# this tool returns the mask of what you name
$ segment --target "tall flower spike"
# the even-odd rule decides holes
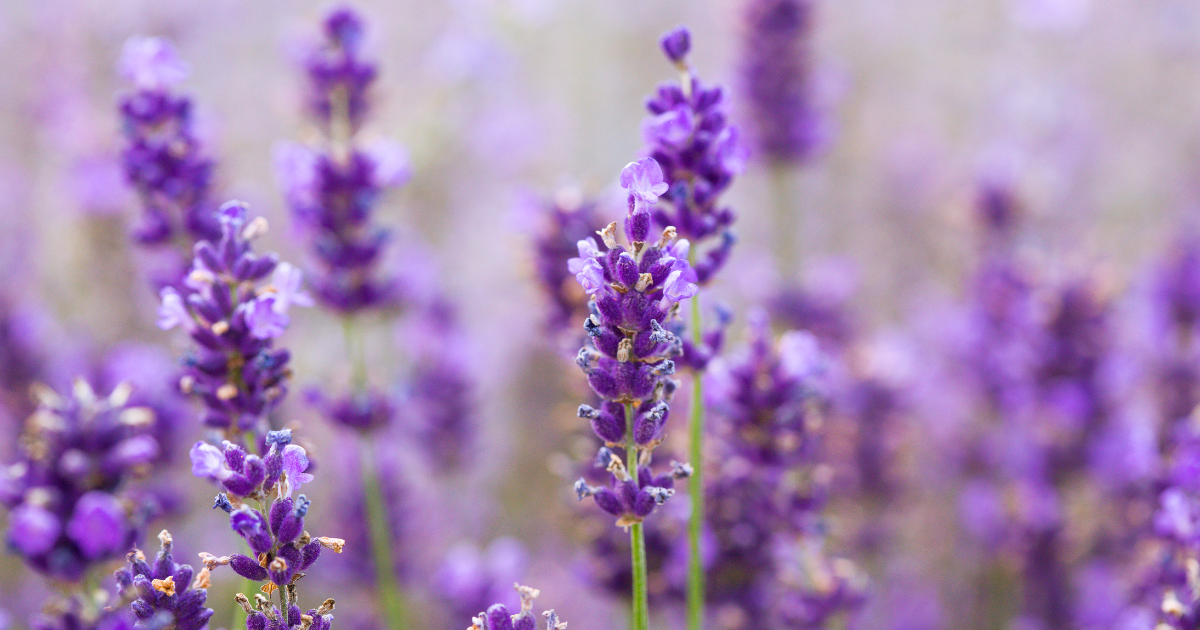
[[[405,150],[390,141],[378,141],[366,147],[358,144],[355,137],[367,111],[367,90],[376,77],[375,65],[360,59],[363,21],[350,9],[339,9],[329,14],[324,23],[325,43],[310,54],[305,65],[310,85],[310,109],[325,132],[326,142],[323,148],[284,143],[276,149],[275,162],[277,177],[293,215],[308,237],[319,268],[313,274],[317,299],[329,308],[346,315],[397,304],[399,287],[394,279],[377,277],[379,261],[390,236],[387,230],[371,223],[374,209],[383,193],[406,182],[411,172]]]
[[[583,405],[578,415],[589,420],[599,438],[615,446],[630,436],[631,444],[651,451],[662,438],[663,426],[669,413],[668,401],[676,386],[669,378],[675,372],[671,357],[679,355],[681,344],[664,326],[676,313],[678,302],[696,294],[695,274],[686,261],[687,242],[674,242],[671,228],[656,242],[648,245],[649,213],[662,187],[660,167],[649,157],[625,166],[620,180],[629,192],[629,205],[625,226],[632,244],[628,249],[617,241],[615,223],[601,233],[609,249],[600,250],[590,238],[579,242],[580,257],[569,260],[569,268],[576,272],[577,281],[591,297],[589,307],[592,313],[585,322],[587,345],[580,351],[579,362],[595,392],[606,401],[599,410]],[[591,497],[624,525],[640,521],[672,493],[669,481],[661,483],[637,462],[629,463],[639,469],[637,481],[626,472],[614,473],[614,488],[580,493]],[[627,419],[625,405],[633,405],[638,410]]]
[[[674,226],[680,236],[697,243],[719,236],[716,246],[695,264],[699,284],[706,284],[725,262],[734,243],[733,234],[729,230],[735,218],[732,209],[720,207],[720,196],[744,167],[746,153],[735,127],[728,124],[722,87],[705,85],[689,68],[686,59],[690,46],[690,34],[682,27],[665,35],[661,43],[669,60],[683,70],[682,82],[662,84],[645,105],[650,115],[643,121],[642,131],[647,153],[661,168],[661,180],[668,188],[654,187],[656,173],[647,173],[645,183],[635,186],[639,201],[649,193],[662,198],[651,215],[659,227]]]
[[[282,335],[289,322],[289,307],[294,304],[304,304],[309,300],[299,288],[299,272],[286,263],[279,263],[276,254],[255,255],[251,241],[267,229],[262,217],[247,222],[246,205],[235,201],[224,204],[217,216],[221,225],[221,239],[196,243],[194,263],[186,282],[187,297],[172,287],[162,289],[158,325],[166,330],[180,325],[197,345],[184,361],[185,373],[179,384],[182,391],[200,399],[206,408],[204,423],[232,435],[260,429],[262,419],[286,395],[289,351],[274,348],[274,339]],[[265,282],[270,277],[283,286]]]
[[[753,125],[755,148],[769,162],[779,164],[797,163],[809,158],[822,146],[828,135],[827,122],[816,110],[813,93],[812,30],[814,0],[747,0],[745,12],[745,40],[743,45],[742,84],[745,100],[749,107],[748,121]]]
[[[204,155],[193,128],[193,106],[190,98],[175,93],[173,88],[187,76],[188,68],[178,57],[171,43],[163,38],[137,37],[126,41],[118,66],[119,72],[135,87],[133,92],[121,97],[119,105],[127,145],[122,154],[122,163],[127,179],[142,198],[144,214],[142,224],[135,232],[135,239],[147,245],[161,244],[174,241],[186,248],[198,240],[216,240],[221,234],[208,199],[214,161]],[[173,278],[170,284],[177,284],[180,278]]]

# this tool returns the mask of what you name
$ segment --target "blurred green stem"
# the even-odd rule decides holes
[[[630,526],[632,577],[632,630],[649,630],[648,594],[648,573],[644,537],[643,524],[639,522]],[[632,403],[626,403],[625,408],[626,432],[626,455],[628,471],[635,481],[638,477],[638,450],[633,437],[632,428],[634,416]]]
[[[378,473],[371,443],[364,437],[360,444],[361,468],[364,496],[366,505],[371,544],[371,554],[376,580],[376,599],[381,613],[384,617],[382,625],[389,630],[401,630],[406,626],[400,588],[394,570],[391,549],[391,540]]]
[[[703,626],[705,590],[703,569],[700,553],[700,546],[704,517],[703,455],[704,419],[702,373],[696,371],[693,375],[693,388],[689,422],[689,458],[694,470],[689,485],[691,508],[688,527],[687,630],[701,630]],[[700,299],[698,294],[691,299],[691,331],[694,347],[699,349],[703,341]]]

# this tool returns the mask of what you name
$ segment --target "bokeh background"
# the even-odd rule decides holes
[[[1190,1],[998,0],[978,2],[845,0],[813,3],[808,86],[825,135],[818,151],[800,163],[771,167],[755,153],[725,199],[739,213],[735,254],[705,298],[730,305],[732,342],[743,338],[747,311],[793,283],[817,288],[855,321],[854,362],[904,394],[893,453],[904,496],[885,507],[834,500],[829,529],[837,551],[860,564],[875,597],[852,623],[868,627],[1021,627],[1003,605],[985,616],[957,579],[973,555],[957,552],[959,488],[935,482],[939,422],[945,419],[945,348],[980,257],[979,190],[984,182],[1002,187],[1019,202],[1018,256],[1047,286],[1087,277],[1111,308],[1112,338],[1133,337],[1145,285],[1179,235],[1195,228],[1200,194],[1200,5]],[[733,123],[748,123],[741,71],[752,34],[745,25],[746,1],[475,0],[403,2],[355,2],[367,22],[366,54],[380,65],[372,115],[361,135],[395,139],[410,153],[412,180],[378,204],[377,218],[399,234],[387,265],[455,305],[463,332],[473,433],[456,470],[440,470],[409,447],[384,448],[399,480],[390,498],[409,533],[398,543],[397,558],[416,609],[430,626],[466,627],[470,619],[446,619],[446,566],[459,566],[505,598],[510,581],[534,584],[574,629],[618,627],[625,622],[620,602],[588,581],[589,545],[598,527],[576,503],[569,484],[593,446],[573,408],[586,394],[569,339],[546,326],[547,300],[535,281],[533,241],[545,229],[544,199],[596,198],[612,221],[624,211],[615,180],[623,165],[640,156],[644,97],[676,73],[657,48],[659,35],[680,23],[692,28],[692,65],[706,80],[725,84]],[[168,366],[187,341],[155,327],[156,297],[141,276],[142,259],[127,237],[140,205],[121,177],[117,95],[127,88],[115,69],[122,45],[132,35],[170,37],[191,70],[181,89],[194,98],[201,139],[217,162],[214,197],[245,200],[272,225],[261,246],[301,265],[307,258],[272,171],[272,150],[279,142],[315,137],[302,108],[301,55],[330,5],[313,1],[1,1],[0,9],[0,286],[5,366],[36,365],[36,377],[59,387],[121,349],[160,353]],[[308,385],[350,380],[339,321],[318,309],[300,311],[281,344],[293,350],[294,393],[277,416],[302,428],[319,477],[309,492],[321,530],[335,536],[357,510],[346,502],[357,439],[324,423],[299,393]],[[230,548],[236,540],[209,508],[211,488],[188,474],[185,449],[200,433],[198,422],[178,428],[178,472],[169,475],[180,509],[169,522],[184,556]],[[372,383],[401,392],[418,343],[404,321],[381,317],[365,326]],[[339,601],[338,624],[371,625],[370,571],[347,557],[311,580]],[[19,627],[53,587],[9,557],[0,564],[0,628]],[[15,389],[6,393],[0,456],[13,458],[24,404]],[[892,542],[867,559],[850,530],[872,520],[887,520]],[[235,581],[226,574],[209,594],[216,628],[231,624]],[[1130,390],[1146,389],[1134,359],[1123,358]],[[665,600],[663,623],[680,623]],[[1065,627],[1114,627],[1077,620]]]

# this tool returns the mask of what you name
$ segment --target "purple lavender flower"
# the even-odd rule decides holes
[[[388,231],[371,223],[373,211],[381,194],[406,182],[410,171],[404,150],[391,142],[378,142],[366,148],[354,144],[355,135],[367,112],[366,92],[376,75],[375,66],[359,58],[363,26],[360,18],[349,9],[338,9],[327,16],[324,27],[326,39],[323,47],[312,52],[305,63],[310,84],[310,108],[326,132],[327,146],[320,150],[298,145],[281,145],[276,152],[276,174],[295,219],[306,232],[320,267],[313,280],[317,298],[326,306],[347,315],[395,304],[399,297],[396,280],[376,278],[376,266],[390,237]]]
[[[643,123],[643,135],[649,155],[662,171],[661,181],[669,187],[664,190],[659,183],[657,168],[638,173],[635,197],[642,203],[652,203],[659,196],[668,203],[657,205],[652,218],[660,227],[673,226],[681,236],[698,243],[720,235],[717,245],[696,262],[695,269],[699,284],[707,283],[726,261],[735,239],[729,229],[736,217],[731,209],[719,207],[719,198],[744,166],[745,152],[738,139],[738,129],[728,124],[723,104],[723,90],[718,86],[706,86],[687,68],[685,56],[690,45],[687,30],[680,28],[664,36],[663,47],[669,59],[687,71],[683,84],[665,84],[645,103],[650,115]],[[627,187],[634,179],[627,182],[623,174],[622,185]]]
[[[197,574],[190,565],[175,563],[172,556],[173,540],[169,532],[164,530],[159,534],[160,550],[152,565],[148,563],[141,551],[136,550],[128,554],[129,567],[118,570],[115,575],[120,591],[133,602],[129,605],[137,620],[133,628],[144,629],[174,628],[178,630],[199,630],[205,627],[215,611],[205,607],[210,572],[206,566]]]
[[[740,620],[729,627],[754,627],[756,620],[770,618],[789,627],[822,628],[830,616],[851,610],[862,603],[862,586],[844,560],[835,573],[818,542],[824,534],[822,510],[828,495],[831,470],[822,462],[819,434],[814,432],[809,418],[811,405],[825,396],[821,379],[829,360],[818,348],[818,340],[807,332],[788,331],[777,345],[773,344],[766,314],[761,310],[752,316],[749,346],[742,360],[714,362],[708,375],[706,390],[710,405],[721,420],[711,445],[722,465],[706,487],[707,523],[711,530],[715,550],[706,570],[709,597],[724,618]],[[790,564],[825,568],[824,579],[792,580],[784,588],[779,581],[791,574],[804,575]]]
[[[639,448],[648,454],[661,442],[675,383],[668,378],[674,371],[674,363],[668,358],[681,352],[679,339],[664,327],[681,302],[697,293],[695,271],[687,264],[687,241],[675,242],[675,229],[667,228],[655,244],[647,243],[654,192],[661,189],[658,166],[650,158],[626,165],[621,180],[630,191],[625,230],[631,244],[629,249],[617,242],[615,221],[601,232],[607,249],[602,252],[590,238],[578,242],[580,257],[568,260],[568,266],[591,299],[588,306],[592,313],[583,325],[589,337],[588,345],[580,350],[577,360],[593,390],[607,402],[599,411],[586,405],[580,408],[580,416],[589,419],[598,436],[613,447],[624,441],[631,454]],[[640,522],[673,493],[673,475],[655,475],[639,462],[630,462],[633,472],[607,448],[603,448],[597,464],[613,473],[613,488],[594,488],[581,479],[575,486],[578,497],[593,496],[598,505],[624,525]]]
[[[158,458],[158,446],[149,433],[155,417],[150,409],[128,405],[131,389],[126,385],[115,388],[108,396],[99,397],[86,382],[79,380],[68,399],[43,388],[40,394],[41,406],[31,419],[23,439],[25,453],[21,460],[0,474],[0,501],[12,511],[6,538],[9,544],[34,569],[58,580],[77,581],[84,577],[90,567],[124,553],[131,547],[145,521],[152,515],[152,506],[133,502],[127,494],[128,480]]]
[[[134,85],[136,91],[121,98],[119,106],[127,142],[122,158],[126,178],[142,198],[144,213],[142,225],[135,232],[136,240],[148,245],[163,244],[179,238],[185,247],[198,239],[216,240],[220,235],[220,228],[212,216],[208,198],[213,166],[212,160],[204,156],[193,129],[191,99],[173,93],[173,88],[187,76],[187,66],[178,59],[171,42],[158,38],[133,38],[126,42],[118,67],[122,75]]]
[[[515,615],[510,613],[509,609],[503,604],[497,603],[472,618],[472,624],[467,630],[535,630],[537,623],[532,611],[532,601],[541,594],[537,589],[517,584],[515,587],[520,597],[521,605],[519,612]],[[566,622],[561,622],[553,610],[543,612],[547,630],[564,630],[567,626]]]
[[[819,114],[814,103],[812,79],[812,41],[813,0],[748,0],[745,9],[746,24],[742,68],[743,89],[749,109],[747,119],[752,123],[756,149],[771,163],[796,163],[810,158],[827,139],[826,122]]]
[[[273,340],[281,335],[287,323],[289,305],[306,303],[306,296],[299,289],[299,272],[285,264],[278,264],[276,254],[254,255],[251,242],[266,231],[265,219],[246,220],[246,207],[239,202],[228,202],[220,210],[221,237],[217,242],[201,241],[195,245],[196,256],[186,282],[186,297],[170,286],[163,289],[158,325],[165,330],[178,326],[187,331],[197,346],[184,361],[185,369],[179,389],[202,400],[206,408],[204,423],[234,435],[259,429],[261,420],[286,394],[289,352],[273,348]],[[257,284],[271,275],[284,286]]]

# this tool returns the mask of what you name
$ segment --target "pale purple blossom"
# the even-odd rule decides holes
[[[278,264],[273,273],[271,285],[274,289],[274,300],[273,308],[277,313],[286,314],[292,304],[309,308],[315,304],[312,297],[303,290],[303,272],[287,262]]]
[[[186,307],[180,294],[172,287],[164,287],[160,293],[161,303],[158,309],[158,319],[157,324],[161,330],[168,330],[181,325],[189,334],[196,329],[196,323],[189,311]]]
[[[247,308],[245,316],[246,323],[252,336],[257,339],[273,339],[283,335],[291,319],[278,305],[281,301],[274,295],[269,294],[255,299]]]
[[[187,77],[188,67],[178,56],[172,44],[166,39],[155,37],[133,37],[125,42],[118,64],[118,68],[121,75],[140,89],[157,90],[171,87],[181,82]]]
[[[643,138],[647,144],[653,145],[659,143],[670,146],[678,147],[684,145],[690,139],[694,129],[694,125],[691,112],[687,107],[681,105],[653,117],[644,120],[642,126]],[[664,183],[663,192],[666,188]]]
[[[197,477],[221,480],[227,479],[232,474],[232,470],[227,467],[223,451],[206,442],[198,441],[192,447],[189,454],[192,464],[192,474]]]
[[[73,513],[66,527],[68,536],[72,539],[88,559],[96,559],[125,552],[129,533],[126,523],[128,519],[121,503],[114,495],[101,491],[91,491],[81,496],[75,505]]]
[[[286,477],[286,484],[281,494],[289,496],[304,484],[312,481],[314,477],[310,474],[303,472],[308,468],[309,464],[305,449],[297,445],[290,444],[282,451],[283,467]]]
[[[576,274],[576,279],[588,295],[592,295],[605,286],[603,271],[602,266],[593,258],[588,258],[582,264],[581,268]]]
[[[687,280],[685,276],[685,271],[676,269],[669,274],[663,286],[664,298],[671,302],[677,302],[695,296],[699,289],[697,285]]]
[[[620,176],[620,183],[622,187],[628,190],[631,196],[647,204],[655,204],[659,197],[668,190],[668,184],[664,181],[662,169],[653,158],[643,158],[635,162],[631,162],[624,167]]]

